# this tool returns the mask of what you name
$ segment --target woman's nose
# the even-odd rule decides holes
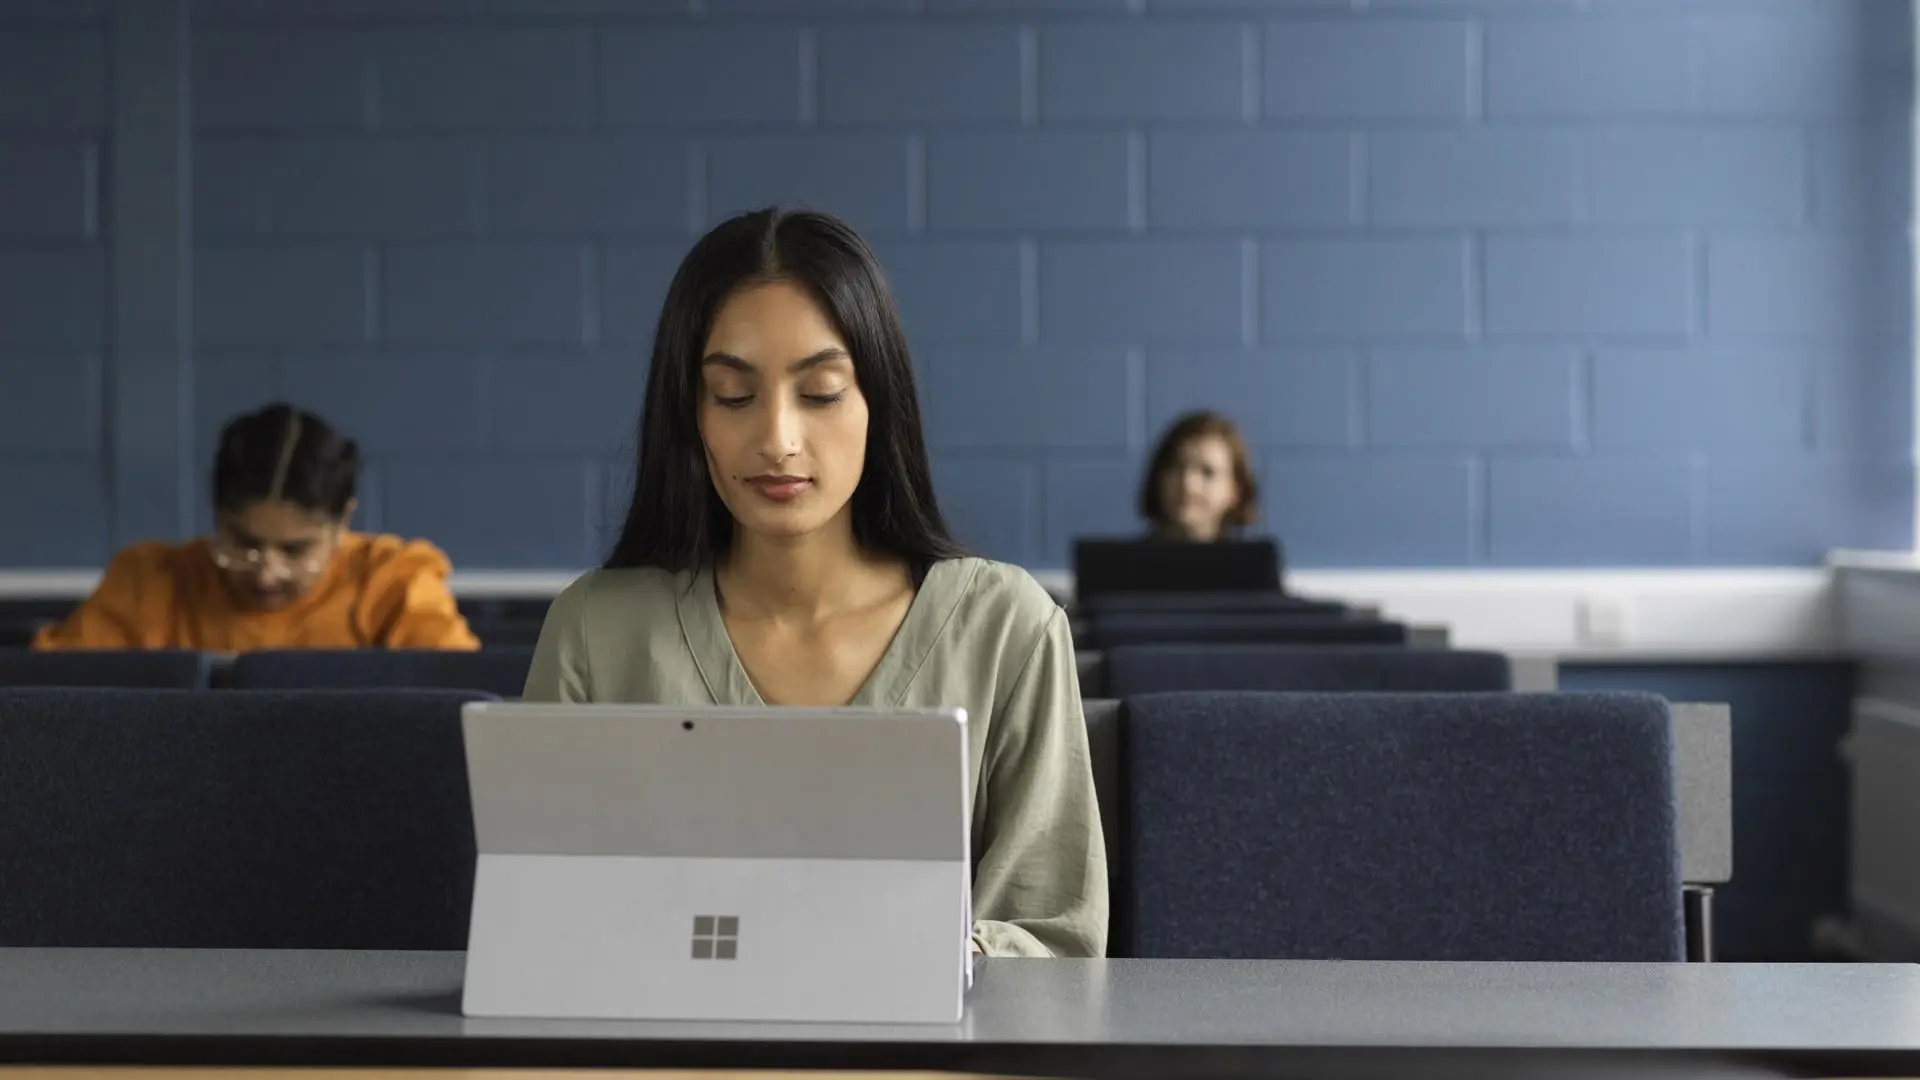
[[[799,420],[796,409],[786,405],[775,404],[766,411],[766,425],[761,437],[761,456],[768,461],[777,463],[793,456],[797,452]]]

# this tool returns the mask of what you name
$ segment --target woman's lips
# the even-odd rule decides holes
[[[763,476],[751,478],[747,481],[761,496],[775,502],[790,502],[811,487],[811,481],[805,477],[785,476]]]

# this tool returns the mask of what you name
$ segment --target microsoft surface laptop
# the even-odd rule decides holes
[[[959,1022],[970,977],[970,800],[964,710],[736,708],[485,702],[467,705],[462,716],[478,854],[463,1003],[466,1016],[714,1021]]]

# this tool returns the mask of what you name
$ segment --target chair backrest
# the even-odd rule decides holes
[[[1341,602],[1309,599],[1278,591],[1183,591],[1179,592],[1122,592],[1094,595],[1075,605],[1075,612],[1095,617],[1116,614],[1210,614],[1233,613],[1311,615],[1339,617],[1349,614],[1349,607]]]
[[[0,599],[0,648],[24,648],[28,646],[39,629],[64,619],[76,605],[76,600],[69,598],[35,597],[28,596]]]
[[[504,697],[519,697],[524,688],[534,648],[501,646],[474,651],[400,650],[296,650],[249,652],[234,658],[229,682],[234,689],[333,689],[430,688],[476,690]]]
[[[1076,649],[1076,664],[1080,690],[1083,699],[1105,697],[1105,661],[1104,654],[1096,650],[1080,650]]]
[[[1408,641],[1408,628],[1402,623],[1361,619],[1257,613],[1196,614],[1178,613],[1124,614],[1103,615],[1086,620],[1086,647],[1108,650],[1127,645],[1188,644],[1402,645]]]
[[[484,598],[465,596],[459,600],[460,612],[484,647],[509,646],[531,646],[537,643],[552,597],[496,597]]]
[[[1121,902],[1126,895],[1127,867],[1126,823],[1127,803],[1125,788],[1122,702],[1110,699],[1083,698],[1083,711],[1087,729],[1091,765],[1108,863],[1110,896],[1109,955],[1123,955],[1117,947],[1124,941],[1127,911]]]
[[[1217,692],[1141,696],[1125,701],[1132,932],[1127,951],[1149,957],[1538,961],[1681,961],[1684,941],[1676,820],[1672,725],[1665,700],[1638,694],[1282,694]]]
[[[1201,544],[1143,538],[1086,538],[1075,539],[1073,559],[1075,595],[1082,603],[1107,593],[1139,591],[1273,591],[1281,589],[1284,576],[1284,554],[1278,542],[1270,538],[1244,538]]]
[[[0,649],[0,687],[104,687],[195,690],[209,687],[213,665],[211,656],[199,652],[172,650],[80,649],[72,650],[36,651],[25,649]]]
[[[1083,699],[1083,711],[1087,729],[1092,772],[1111,866],[1122,853],[1119,848],[1122,819],[1125,809],[1123,797],[1125,779],[1122,773],[1122,706],[1119,701],[1108,699]]]
[[[1161,692],[1200,690],[1254,690],[1304,692],[1499,692],[1513,688],[1508,657],[1492,652],[1415,649],[1386,646],[1227,645],[1146,645],[1115,648],[1105,653],[1105,689],[1114,698]]]
[[[458,950],[465,944],[476,855],[460,720],[460,705],[487,695],[448,691],[211,692],[55,689],[0,692],[0,946]]]

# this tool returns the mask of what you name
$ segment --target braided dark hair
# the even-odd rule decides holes
[[[341,437],[328,423],[315,414],[282,402],[231,419],[222,430],[211,478],[215,508],[231,512],[260,501],[282,501],[338,519],[344,517],[357,492],[361,458],[355,441]]]

